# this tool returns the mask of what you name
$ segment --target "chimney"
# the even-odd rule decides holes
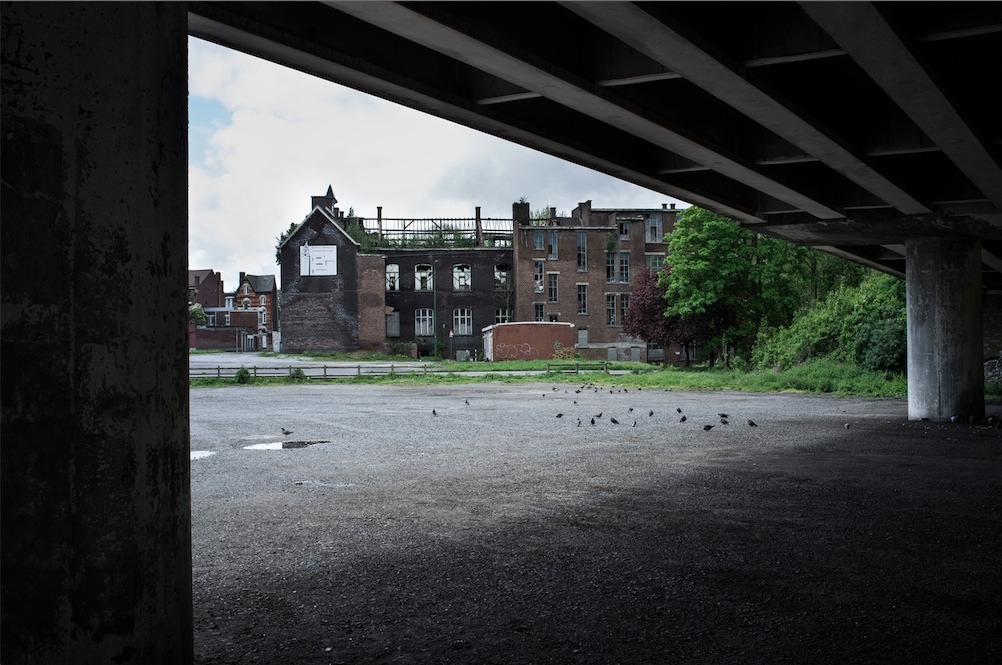
[[[244,272],[240,272],[239,275],[239,280],[237,280],[241,283],[243,282],[245,278],[245,274]]]
[[[662,209],[666,210],[668,208],[668,204],[667,203],[663,203],[662,205]]]
[[[522,224],[528,224],[530,215],[530,209],[529,211],[530,204],[527,202],[514,202],[512,208],[512,215],[515,225]]]
[[[675,210],[676,208],[676,204],[673,203],[669,205],[671,210]]]

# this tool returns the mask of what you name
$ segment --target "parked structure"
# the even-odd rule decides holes
[[[572,323],[577,331],[577,351],[587,359],[654,360],[644,341],[624,336],[621,328],[637,269],[646,265],[660,270],[666,255],[665,233],[672,231],[676,213],[674,206],[657,209],[593,209],[590,201],[579,204],[569,217],[557,217],[554,208],[547,219],[531,219],[528,202],[513,203],[512,219],[483,219],[478,208],[475,217],[447,219],[384,218],[380,207],[375,219],[345,218],[329,186],[326,196],[312,197],[313,209],[280,247],[283,289],[281,306],[283,350],[294,352],[392,348],[416,355],[483,356],[483,328],[513,321]]]

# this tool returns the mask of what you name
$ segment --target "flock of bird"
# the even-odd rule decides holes
[[[574,394],[580,394],[588,392],[595,394],[608,389],[609,394],[622,393],[629,393],[629,389],[621,386],[608,388],[598,386],[592,383],[585,383],[574,390]],[[725,413],[718,413],[719,423],[703,425],[703,431],[709,431],[718,425],[730,426],[729,415]],[[586,414],[585,418],[591,426],[595,426],[606,415],[603,410],[589,417]],[[643,418],[638,419],[638,415],[634,414],[634,407],[628,407],[627,412],[627,419],[632,419],[631,427],[637,427],[638,422],[642,422]],[[676,407],[676,415],[680,415],[679,422],[684,423],[688,421],[688,416],[684,414],[681,408]],[[622,425],[621,421],[610,415],[606,420],[612,425]],[[653,418],[655,414],[655,409],[648,409],[647,418]],[[746,421],[749,427],[758,427],[757,423],[750,419]],[[582,426],[583,422],[581,417],[576,417],[576,427]],[[560,420],[566,415],[562,412],[557,412],[555,417]],[[432,415],[437,417],[439,415],[436,409],[432,409]],[[558,392],[559,387],[552,387],[551,392]],[[466,406],[470,405],[469,399],[463,399]],[[636,388],[635,392],[642,392],[644,388]],[[575,398],[573,405],[580,406]],[[542,393],[543,398],[547,397],[548,393]],[[570,392],[565,389],[564,393]]]

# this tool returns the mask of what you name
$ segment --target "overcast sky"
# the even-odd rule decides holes
[[[675,199],[517,145],[357,91],[194,38],[189,38],[189,268],[220,271],[226,291],[237,289],[239,273],[281,276],[274,259],[275,238],[293,222],[298,223],[310,212],[311,195],[323,195],[331,184],[341,210],[352,208],[359,217],[376,217],[376,206],[382,206],[384,217],[473,217],[479,205],[483,217],[511,218],[511,204],[524,196],[534,211],[550,206],[568,214],[579,202],[590,200],[596,208],[657,208]]]

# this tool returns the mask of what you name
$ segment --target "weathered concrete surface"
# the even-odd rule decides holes
[[[905,401],[792,395],[591,390],[545,383],[519,385],[495,384],[420,388],[330,385],[194,389],[191,396],[193,450],[212,454],[192,461],[195,650],[197,663],[733,663],[988,663],[1002,657],[1002,536],[1002,429],[907,420]],[[246,445],[319,442],[296,449],[253,450]]]
[[[185,663],[191,661],[190,528],[186,362],[186,10],[184,4],[122,3],[5,3],[2,10],[2,354],[2,638],[0,658],[4,663]]]
[[[908,414],[910,419],[947,420],[954,416],[984,416],[984,386],[982,344],[981,242],[973,238],[933,237],[906,241],[907,324]]]

